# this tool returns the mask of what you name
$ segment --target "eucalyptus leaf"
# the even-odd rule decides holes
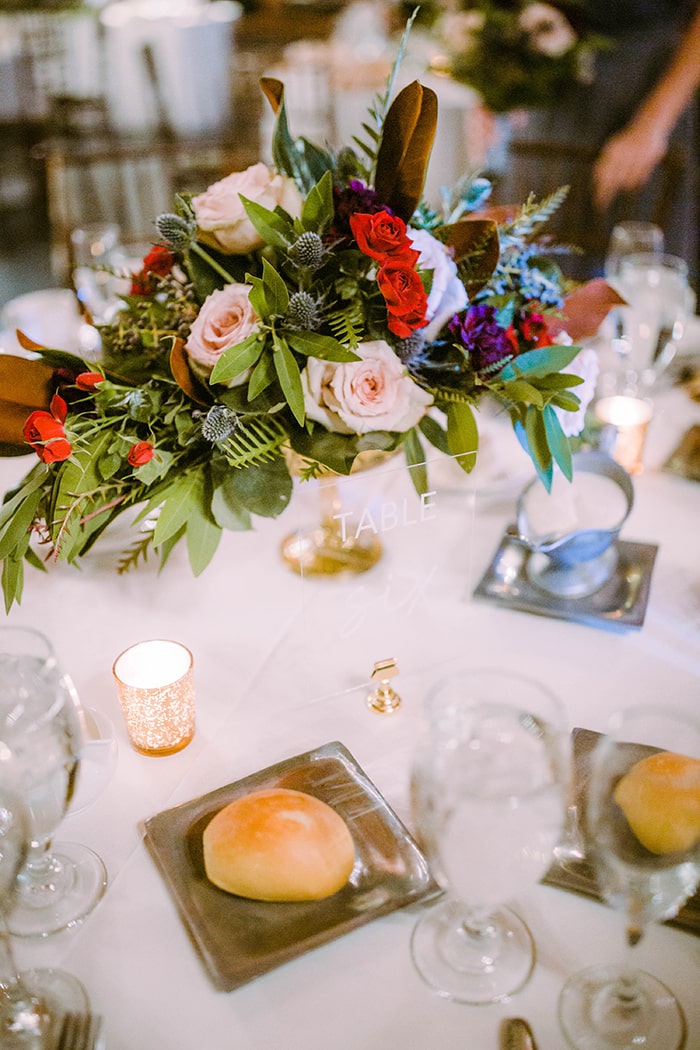
[[[215,485],[211,507],[215,520],[220,527],[231,531],[248,531],[251,527],[251,520],[250,513],[243,503],[237,491],[234,479],[237,472],[229,469]]]
[[[299,425],[303,426],[305,419],[305,411],[304,398],[299,367],[290,349],[283,339],[277,337],[273,352],[275,369],[283,392],[291,410]]]
[[[227,488],[244,507],[251,513],[262,517],[273,518],[282,513],[288,505],[293,491],[293,483],[284,459],[280,456],[271,462],[254,465],[244,470],[233,470]]]
[[[347,363],[362,360],[359,356],[347,348],[335,338],[314,331],[285,331],[285,338],[288,344],[298,353],[324,360],[342,363]]]
[[[264,342],[259,333],[253,333],[241,342],[228,348],[221,353],[212,370],[210,377],[210,383],[224,383],[236,378],[256,364],[263,350]]]

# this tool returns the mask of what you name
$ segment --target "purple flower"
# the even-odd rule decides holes
[[[355,213],[374,214],[380,211],[385,210],[393,214],[382,202],[375,191],[359,180],[351,180],[344,189],[334,188],[334,198],[335,216],[332,233],[334,237],[344,237],[350,235],[349,217]]]
[[[502,365],[513,355],[513,349],[506,332],[496,321],[494,307],[484,304],[471,305],[464,313],[454,316],[448,325],[449,332],[454,341],[462,346],[469,356],[472,366],[476,372],[493,372],[497,366]]]

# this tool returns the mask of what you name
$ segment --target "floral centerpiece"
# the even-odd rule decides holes
[[[437,99],[416,81],[392,98],[394,71],[384,94],[376,99],[356,147],[333,152],[290,136],[281,82],[266,79],[261,85],[276,113],[272,169],[261,163],[226,177],[196,196],[178,196],[173,212],[156,218],[158,235],[112,322],[101,327],[103,357],[99,366],[17,335],[41,359],[16,361],[25,372],[34,366],[47,397],[23,423],[23,436],[39,460],[0,508],[0,551],[6,608],[21,598],[25,563],[43,569],[45,557],[75,562],[92,547],[115,518],[130,508],[140,508],[140,519],[159,511],[153,531],[137,532],[119,567],[125,570],[154,547],[164,563],[176,543],[184,539],[193,571],[200,574],[216,551],[223,529],[249,529],[257,516],[279,516],[292,498],[291,451],[306,478],[327,469],[346,475],[362,451],[403,449],[416,489],[427,491],[425,443],[455,456],[467,472],[473,467],[479,443],[474,409],[486,395],[502,404],[546,485],[556,466],[571,477],[570,435],[581,427],[581,412],[592,392],[584,377],[591,364],[564,332],[566,305],[560,272],[539,253],[537,234],[561,195],[539,204],[530,200],[503,223],[477,212],[490,188],[480,179],[457,188],[440,214],[422,201],[422,188],[436,124]]]
[[[592,76],[594,53],[607,45],[604,37],[586,31],[582,17],[582,7],[576,1],[555,5],[534,0],[455,0],[431,0],[425,10],[425,19],[430,22],[436,41],[445,53],[435,63],[437,69],[474,88],[481,96],[487,108],[496,113],[542,107],[555,103],[571,84],[589,82]]]

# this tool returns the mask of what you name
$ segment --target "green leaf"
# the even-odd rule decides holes
[[[545,375],[555,372],[560,372],[581,352],[579,347],[553,345],[528,351],[519,355],[506,365],[500,373],[500,378],[507,381],[520,376],[531,378]]]
[[[24,574],[23,559],[6,558],[3,563],[2,576],[2,585],[4,596],[5,610],[8,615],[15,600],[19,605],[20,603],[23,590],[24,578]]]
[[[6,524],[0,534],[0,560],[8,557],[21,545],[26,542],[29,528],[34,520],[37,509],[42,497],[42,491],[37,488],[27,496],[17,509],[14,515]]]
[[[35,490],[43,485],[49,475],[46,467],[42,465],[40,470],[30,472],[23,481],[20,488],[8,499],[0,505],[0,531],[12,520],[17,510],[28,496],[32,494]]]
[[[546,436],[552,455],[566,478],[571,482],[573,475],[572,454],[569,442],[563,431],[555,410],[550,406],[546,406],[543,413]]]
[[[228,470],[217,484],[216,480],[211,506],[212,512],[217,523],[220,527],[231,531],[248,531],[251,527],[251,520],[249,510],[244,506],[236,489],[235,476],[237,472],[233,470]]]
[[[425,494],[428,490],[428,480],[425,454],[418,435],[417,429],[413,428],[406,433],[403,444],[406,459],[412,483],[419,496]]]
[[[464,471],[469,473],[475,465],[478,448],[478,430],[471,406],[463,402],[449,403],[446,410],[447,420],[447,443],[451,454],[458,457],[457,461]]]
[[[312,356],[322,360],[337,362],[351,362],[360,360],[359,356],[332,337],[311,331],[285,331],[285,338],[288,344],[297,352],[308,356]]]
[[[451,453],[447,442],[447,436],[445,432],[438,422],[432,416],[426,415],[418,422],[419,429],[431,444],[440,451],[448,455]]]
[[[197,505],[188,519],[186,529],[186,538],[189,562],[193,573],[195,577],[199,576],[212,560],[221,539],[222,530],[205,507]]]
[[[554,373],[538,378],[537,385],[540,390],[562,390],[582,384],[584,381],[583,377],[569,373]]]
[[[249,368],[256,364],[263,350],[264,342],[259,333],[253,333],[241,342],[224,350],[216,362],[210,376],[210,383],[224,383],[241,375]]]
[[[532,403],[541,408],[544,403],[543,395],[533,385],[522,379],[514,379],[505,383],[503,392],[510,401],[517,402]]]
[[[286,248],[291,232],[291,225],[287,217],[283,214],[270,210],[240,194],[240,199],[250,221],[263,240],[267,243],[279,248]]]
[[[268,463],[258,464],[242,470],[233,470],[226,486],[227,498],[235,500],[236,505],[241,505],[251,513],[264,517],[276,517],[286,509],[291,498],[293,487],[292,480],[284,459],[279,457]],[[217,513],[220,509],[220,505],[217,501]]]
[[[533,459],[540,470],[545,471],[551,466],[552,458],[548,442],[543,413],[532,405],[527,408],[525,419],[525,431],[528,443]]]
[[[249,298],[251,304],[259,316],[265,320],[275,316],[284,316],[287,312],[289,300],[289,292],[283,279],[267,259],[263,258],[263,273],[261,278],[248,274],[246,279],[252,286]]]
[[[251,402],[260,395],[274,380],[276,375],[273,362],[272,355],[268,354],[262,354],[248,381],[248,397]]]
[[[274,352],[274,364],[282,390],[293,414],[299,425],[303,426],[305,419],[304,397],[299,367],[292,353],[284,339],[276,338]]]
[[[193,470],[178,478],[168,490],[160,513],[158,517],[153,539],[154,546],[158,547],[172,536],[186,524],[189,517],[201,501],[204,484],[204,478],[201,470]]]
[[[574,394],[563,391],[551,397],[551,404],[560,408],[566,411],[578,411],[580,404],[579,398]]]
[[[321,178],[312,189],[305,200],[301,215],[301,221],[304,229],[320,233],[324,233],[330,225],[334,217],[333,186],[332,172],[326,170]]]

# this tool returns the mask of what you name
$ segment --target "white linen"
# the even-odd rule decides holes
[[[120,577],[111,571],[107,554],[82,571],[53,565],[46,576],[28,569],[23,604],[9,613],[8,622],[33,625],[48,634],[86,705],[105,712],[115,722],[121,751],[114,779],[91,807],[66,819],[57,836],[84,842],[102,855],[111,879],[104,901],[81,927],[38,944],[17,942],[20,963],[63,966],[85,981],[95,1009],[105,1016],[108,1050],[189,1050],[206,1044],[207,1050],[407,1050],[495,1048],[501,1017],[516,1014],[529,1018],[541,1050],[562,1050],[556,1014],[557,995],[569,974],[585,966],[624,957],[623,919],[608,908],[554,888],[538,886],[514,902],[532,926],[539,957],[531,983],[508,1004],[476,1009],[442,1000],[423,985],[410,962],[409,941],[417,911],[398,911],[286,965],[232,993],[215,992],[192,946],[167,890],[141,840],[140,822],[162,810],[318,744],[342,740],[402,817],[410,823],[407,777],[422,697],[452,659],[471,665],[493,664],[526,672],[550,686],[563,699],[571,724],[601,730],[612,709],[645,700],[668,701],[697,714],[700,691],[700,485],[662,473],[661,465],[689,424],[700,422],[700,407],[676,389],[660,392],[650,430],[645,471],[635,482],[635,504],[621,538],[660,544],[644,629],[620,634],[475,602],[469,597],[514,513],[514,495],[499,487],[494,498],[471,482],[445,490],[431,540],[441,586],[418,595],[412,609],[374,609],[376,624],[399,622],[399,629],[376,638],[375,652],[362,651],[352,642],[306,633],[316,601],[338,615],[363,584],[327,579],[303,584],[280,563],[278,543],[295,523],[294,512],[251,533],[225,535],[215,561],[198,580],[192,578],[181,550],[159,577],[154,564]],[[194,653],[198,727],[193,743],[180,754],[158,759],[142,757],[129,747],[111,676],[112,661],[129,644],[148,637],[176,638]],[[688,1016],[689,1047],[700,1047],[700,1000],[697,995],[700,938],[660,925],[652,929],[634,952],[635,962],[663,979],[677,994]],[[395,656],[401,673],[392,683],[404,700],[399,712],[386,718],[367,710],[371,660]],[[419,529],[403,528],[387,534],[378,579],[388,581],[393,567],[408,564],[420,548]],[[0,485],[5,489],[34,463],[33,457],[0,460]]]

